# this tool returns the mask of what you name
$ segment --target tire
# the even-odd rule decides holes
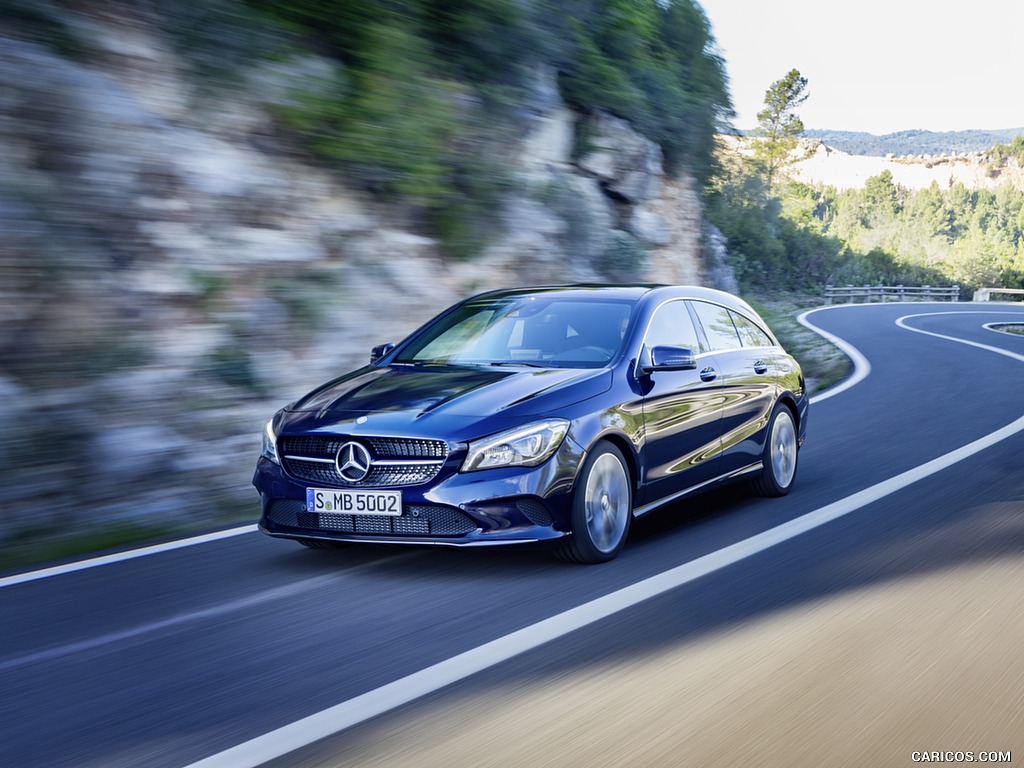
[[[625,544],[633,515],[632,504],[633,489],[628,468],[620,450],[610,443],[600,442],[589,454],[580,473],[573,501],[571,520],[572,532],[557,552],[558,556],[567,562],[584,563],[599,563],[613,559]]]
[[[777,403],[773,412],[767,428],[767,436],[762,455],[762,469],[753,483],[754,491],[760,495],[770,497],[780,497],[788,494],[792,487],[796,476],[799,449],[795,419],[790,409],[782,403]]]

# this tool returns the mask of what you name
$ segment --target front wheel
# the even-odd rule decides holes
[[[754,490],[762,496],[779,497],[788,494],[795,480],[799,448],[795,421],[792,413],[786,405],[777,403],[768,425],[766,442],[762,456],[762,470],[754,482]]]
[[[610,443],[602,442],[597,445],[584,462],[574,495],[571,521],[572,533],[558,552],[561,558],[570,562],[587,563],[605,562],[615,557],[626,542],[632,516],[632,486],[625,460],[618,448]]]

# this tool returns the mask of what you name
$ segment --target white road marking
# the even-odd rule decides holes
[[[1024,415],[1006,426],[953,451],[847,497],[751,537],[514,632],[361,695],[199,761],[186,768],[253,768],[389,711],[621,611],[745,559],[866,506],[968,458],[1024,430]],[[902,322],[918,314],[900,318],[896,324],[905,329],[987,349],[1024,362],[1024,356],[1001,349],[911,328]]]
[[[1015,326],[1020,325],[1023,321],[1009,322],[1004,321],[1000,322],[986,323],[981,327],[992,332],[999,333],[1008,336],[1020,336],[1020,334],[1015,334],[1008,331],[1001,330],[1002,326]]]
[[[859,383],[870,374],[871,368],[870,364],[864,355],[852,345],[840,338],[814,325],[807,319],[809,315],[819,312],[847,307],[851,305],[836,305],[817,308],[805,312],[798,316],[797,320],[803,325],[830,342],[849,357],[854,367],[853,373],[839,384],[811,398],[810,403],[816,403],[844,392]],[[873,305],[852,305],[854,306],[875,306]]]
[[[118,562],[227,538],[256,531],[256,526],[253,524],[145,547],[68,563],[43,569],[16,574],[0,578],[0,588]]]
[[[1005,314],[1008,312],[981,311],[970,310],[961,312],[921,312],[917,314],[905,314],[901,317],[897,318],[896,325],[907,331],[911,331],[916,334],[923,334],[927,336],[933,336],[937,339],[944,339],[948,341],[952,341],[1003,355],[1024,362],[1024,354],[1018,354],[1009,350],[991,346],[980,342],[967,340],[923,330],[906,325],[906,321],[915,317],[932,317],[945,314]]]

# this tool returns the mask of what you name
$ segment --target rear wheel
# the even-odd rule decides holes
[[[573,502],[572,515],[572,532],[557,554],[565,561],[583,563],[597,563],[609,560],[616,556],[626,541],[632,517],[632,486],[625,460],[618,448],[606,441],[597,445],[587,458],[581,471]]]
[[[795,479],[799,448],[795,421],[792,413],[786,405],[777,403],[773,412],[767,430],[768,435],[762,456],[763,468],[754,482],[754,490],[762,496],[779,497],[788,494]]]

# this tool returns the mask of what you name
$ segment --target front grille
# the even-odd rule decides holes
[[[407,458],[420,460],[425,459],[437,459],[443,461],[446,457],[448,452],[447,445],[444,441],[438,440],[406,438],[381,438],[371,437],[364,440],[372,453],[382,458],[389,459]]]
[[[280,441],[280,449],[282,453],[331,458],[335,457],[341,446],[349,439],[345,437],[331,436],[301,436],[299,437],[283,437]]]
[[[333,486],[342,484],[339,474],[335,465],[315,462],[294,458],[283,458],[284,468],[291,475],[296,478],[314,483],[320,486]]]
[[[448,455],[448,446],[445,441],[419,438],[327,436],[310,435],[281,438],[279,448],[285,471],[294,478],[330,487],[396,487],[423,484],[435,478]],[[355,442],[365,447],[370,453],[370,470],[366,477],[355,483],[345,481],[338,471],[336,461],[339,449],[348,442]]]
[[[374,466],[365,480],[358,484],[362,486],[400,486],[421,484],[432,480],[436,475],[441,465],[437,464],[395,465]]]
[[[278,500],[270,504],[267,514],[271,521],[281,526],[347,533],[423,536],[455,536],[467,534],[477,529],[477,524],[459,509],[440,505],[424,505],[414,504],[404,505],[402,516],[353,515],[307,512],[304,502],[296,500]]]

